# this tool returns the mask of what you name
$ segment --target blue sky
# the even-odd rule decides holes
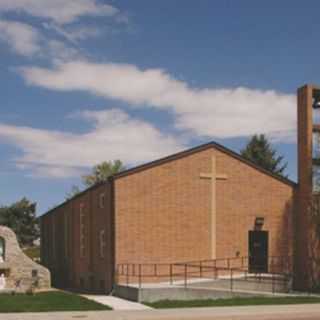
[[[289,163],[288,172],[291,179],[296,180],[296,115],[295,94],[297,87],[307,83],[319,83],[320,66],[317,62],[320,50],[318,34],[320,3],[316,1],[260,1],[164,0],[160,1],[48,0],[1,0],[0,5],[0,71],[1,93],[0,142],[0,174],[1,204],[8,204],[25,196],[38,203],[38,214],[61,202],[73,184],[80,184],[80,176],[88,172],[92,166],[104,160],[121,159],[128,167],[164,156],[214,139],[238,152],[243,147],[249,136],[255,133],[266,133]]]

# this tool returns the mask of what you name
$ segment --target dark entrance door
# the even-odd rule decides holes
[[[268,273],[268,231],[249,231],[249,273]]]

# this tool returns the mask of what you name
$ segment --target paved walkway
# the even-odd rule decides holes
[[[320,320],[320,304],[309,304],[307,305],[273,306],[232,307],[201,308],[183,309],[152,310],[136,311],[114,311],[84,312],[41,313],[17,314],[0,314],[0,320],[72,320],[76,319],[95,320],[184,320],[189,320],[193,319],[200,320],[269,320]]]
[[[83,295],[83,297],[111,307],[114,310],[146,310],[151,309],[151,308],[144,305],[136,302],[132,302],[127,300],[112,296],[102,295]]]

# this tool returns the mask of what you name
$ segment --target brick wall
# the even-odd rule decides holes
[[[293,195],[294,189],[292,185],[284,183],[221,151],[210,148],[130,175],[123,176],[115,180],[115,219],[116,263],[145,263],[172,262],[205,259],[211,259],[210,215],[211,209],[211,181],[207,179],[200,179],[200,173],[210,173],[212,155],[216,155],[217,167],[217,174],[227,174],[228,180],[217,180],[217,257],[234,257],[237,252],[245,257],[248,253],[248,231],[253,229],[256,216],[265,216],[264,230],[269,230],[269,255],[290,255],[292,251],[291,243],[292,235]]]
[[[215,156],[217,174],[225,174],[228,179],[216,181],[217,190],[216,195],[217,222],[216,235],[216,252],[218,258],[241,256],[248,256],[248,231],[253,230],[256,217],[265,217],[264,230],[269,230],[269,256],[292,255],[292,226],[294,185],[279,180],[218,149],[211,146],[159,164],[116,177],[114,181],[90,189],[42,217],[42,257],[45,264],[51,270],[54,286],[90,290],[96,292],[109,292],[112,286],[114,265],[120,263],[165,263],[208,259],[212,259],[212,235],[213,229],[211,224],[212,196],[212,180],[200,178],[200,174],[212,172],[212,157]],[[85,230],[85,253],[82,258],[80,251],[80,206],[83,206]],[[101,257],[99,237],[101,230],[105,230],[106,239],[105,252]],[[105,208],[99,207],[99,196],[105,193]]]
[[[263,230],[269,231],[269,256],[283,256],[292,255],[292,246],[293,226],[292,222],[294,205],[293,201],[294,197],[294,188],[271,177],[240,161],[221,152],[215,152],[217,159],[217,171],[228,176],[227,180],[217,180],[217,253],[218,257],[234,257],[237,253],[241,256],[248,256],[248,230],[254,230],[255,217],[264,217],[264,223]]]
[[[92,230],[93,230],[91,247],[90,249],[92,253],[92,271],[96,277],[96,287],[98,291],[102,290],[103,286],[105,287],[105,291],[109,292],[111,290],[113,282],[113,269],[114,265],[113,260],[113,248],[114,244],[113,237],[113,229],[114,231],[112,216],[112,188],[111,184],[106,184],[92,191],[92,204],[95,209],[95,213],[92,218]],[[103,246],[103,254],[100,250],[100,237],[103,230],[105,234],[105,246]],[[104,207],[99,207],[99,198],[102,193],[105,194]]]
[[[153,263],[204,259],[208,257],[210,250],[210,244],[208,240],[210,232],[210,182],[200,179],[200,172],[210,172],[210,166],[208,161],[211,151],[205,151],[151,168],[132,175],[126,176],[115,180],[115,215],[116,263]]]
[[[107,183],[102,185],[92,188],[64,204],[58,207],[41,218],[42,236],[42,240],[43,246],[41,254],[43,263],[51,270],[53,285],[60,288],[72,288],[88,290],[95,292],[110,292],[113,283],[112,279],[113,273],[113,235],[111,189],[111,185]],[[84,215],[84,249],[83,254],[80,254],[80,209],[81,205]],[[105,245],[102,253],[100,250],[100,234],[104,229]],[[103,208],[100,204],[100,199],[101,194],[105,195]]]

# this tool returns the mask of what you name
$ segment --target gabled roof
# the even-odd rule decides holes
[[[112,179],[116,179],[136,173],[171,161],[188,156],[189,155],[206,150],[211,148],[216,149],[244,163],[265,174],[284,183],[294,187],[298,184],[289,179],[279,175],[267,170],[251,161],[246,159],[239,154],[227,148],[222,145],[212,141],[208,143],[197,146],[160,159],[144,164],[135,167],[121,172],[110,177]]]
[[[71,201],[81,196],[87,192],[95,189],[109,182],[109,181],[107,182],[100,182],[94,185],[89,187],[78,193],[69,199],[68,199],[64,201],[58,205],[50,209],[46,212],[43,214],[39,216],[39,218],[43,217],[56,210],[62,207],[67,204]]]
[[[275,179],[292,187],[296,187],[297,183],[289,179],[271,172],[265,169],[251,161],[246,159],[239,154],[227,148],[222,145],[212,141],[208,143],[200,145],[190,149],[185,150],[163,158],[144,164],[135,167],[121,172],[109,177],[108,181],[99,183],[86,189],[52,209],[51,209],[40,217],[44,216],[68,203],[70,201],[82,195],[86,192],[111,181],[117,179],[134,174],[153,167],[172,161],[185,157],[192,154],[206,150],[212,148],[216,149],[242,162],[263,173]]]

